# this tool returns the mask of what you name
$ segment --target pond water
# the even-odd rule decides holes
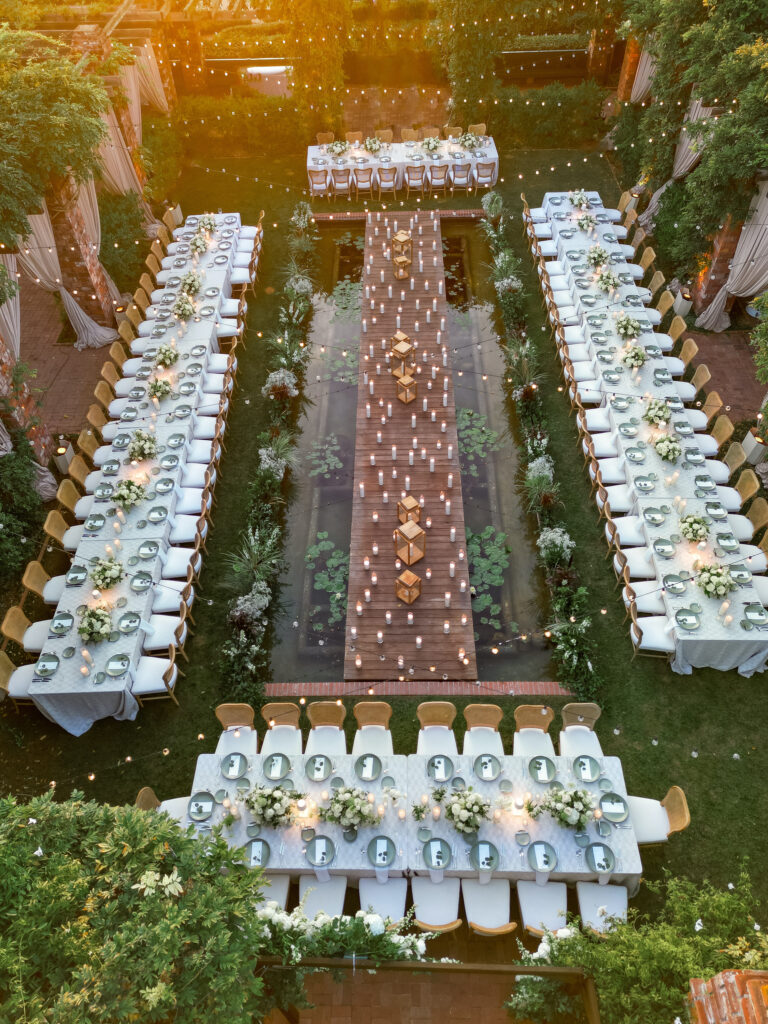
[[[363,239],[362,223],[352,228],[322,227],[319,247],[319,267],[311,332],[312,355],[307,374],[308,405],[301,422],[300,467],[294,474],[294,498],[288,514],[286,561],[272,653],[272,670],[275,681],[342,680],[343,654],[354,459]],[[493,296],[482,265],[491,258],[478,230],[470,221],[445,223],[446,292],[449,302],[449,329],[458,420],[465,518],[469,534],[468,549],[476,595],[473,602],[479,676],[481,680],[531,680],[549,678],[549,653],[541,642],[530,639],[531,630],[543,628],[545,595],[529,521],[521,506],[517,483],[517,450],[502,387],[504,367],[497,340]]]

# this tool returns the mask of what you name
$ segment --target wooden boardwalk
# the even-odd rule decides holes
[[[410,680],[477,680],[477,676],[453,387],[451,377],[440,222],[437,212],[403,210],[390,214],[369,214],[366,223],[353,505],[344,676],[347,681]],[[392,536],[399,524],[397,502],[408,493],[421,504],[421,525],[426,533],[426,555],[409,568],[421,578],[421,597],[408,606],[395,597],[395,579],[409,566],[397,563]],[[418,397],[407,405],[399,401],[387,357],[395,331],[401,329],[413,343]],[[388,254],[397,228],[412,232],[413,260],[410,279],[396,281]]]

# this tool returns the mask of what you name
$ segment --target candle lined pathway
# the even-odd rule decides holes
[[[366,221],[353,506],[345,653],[345,679],[351,681],[406,680],[477,680],[477,676],[453,388],[449,354],[442,243],[438,213],[425,211],[369,214]],[[396,559],[393,533],[399,527],[398,502],[408,494],[420,504],[419,526],[425,530],[425,556],[410,566]],[[400,329],[415,348],[408,362],[416,366],[417,399],[405,404],[397,398],[397,379],[390,373],[392,338]],[[391,256],[392,238],[399,228],[412,235],[413,257],[409,279],[395,280]],[[421,579],[421,595],[410,605],[395,597],[395,580],[408,568]]]

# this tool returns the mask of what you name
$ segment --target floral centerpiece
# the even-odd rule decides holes
[[[592,818],[595,805],[593,795],[583,789],[562,789],[558,790],[548,790],[543,796],[527,801],[526,810],[533,820],[543,813],[547,814],[560,826],[584,831]]]
[[[682,447],[675,437],[665,434],[657,438],[654,442],[654,447],[657,453],[663,461],[675,463],[682,453]]]
[[[583,210],[590,208],[591,204],[588,196],[585,190],[581,189],[573,191],[569,191],[568,196],[571,205]]]
[[[114,503],[125,511],[138,504],[145,499],[146,494],[146,490],[144,486],[130,479],[120,481],[116,487],[112,496]]]
[[[441,145],[441,140],[437,137],[427,137],[421,141],[421,145],[424,150],[431,153],[437,151]]]
[[[616,319],[614,325],[617,334],[624,339],[637,338],[641,332],[641,325],[636,319],[625,313],[620,313]]]
[[[590,214],[584,214],[578,218],[577,225],[580,231],[588,233],[597,226],[597,220]]]
[[[541,531],[537,540],[537,544],[542,560],[547,567],[554,567],[560,565],[567,566],[570,562],[576,543],[565,529],[561,527],[544,527]]]
[[[706,539],[709,533],[709,526],[708,522],[704,517],[693,514],[688,514],[680,518],[679,524],[680,528],[680,532],[685,539],[694,542],[698,542]]]
[[[256,786],[248,792],[245,798],[245,803],[249,810],[254,823],[275,826],[287,826],[293,823],[296,813],[296,802],[305,796],[292,790],[287,790],[281,786],[271,787],[264,787]]]
[[[375,137],[366,137],[363,146],[366,151],[372,154],[378,153],[382,147],[382,141]]]
[[[343,156],[350,148],[350,144],[345,140],[337,140],[327,145],[327,151],[334,156]]]
[[[148,388],[148,394],[150,398],[154,398],[161,400],[169,396],[173,390],[170,382],[162,378],[155,378],[150,381]]]
[[[666,426],[671,418],[672,412],[666,402],[660,399],[650,399],[643,414],[643,420],[649,423],[653,426],[660,427]]]
[[[452,793],[445,806],[445,816],[453,825],[456,830],[462,833],[474,833],[478,831],[482,822],[490,819],[491,803],[489,799],[478,793],[471,786],[463,791]]]
[[[99,558],[90,570],[90,576],[95,586],[99,589],[108,589],[116,585],[121,582],[125,575],[125,571],[122,564],[118,559],[111,558]]]
[[[180,319],[186,320],[193,316],[196,311],[195,306],[187,294],[180,294],[173,306],[173,315]]]
[[[112,624],[111,611],[104,607],[86,608],[82,615],[77,631],[86,643],[99,643],[108,639],[112,631]]]
[[[620,288],[621,282],[616,274],[608,267],[602,267],[598,272],[595,283],[598,289],[604,292],[608,292]]]
[[[591,245],[586,255],[586,262],[593,267],[597,267],[605,264],[609,259],[609,255],[608,251],[598,244]]]
[[[190,243],[191,251],[196,255],[201,255],[207,251],[209,243],[205,233],[199,230],[192,239]]]
[[[643,347],[635,345],[628,345],[622,350],[621,360],[624,364],[633,369],[638,368],[643,366],[647,359],[647,353]]]
[[[698,570],[696,581],[697,585],[707,597],[719,598],[724,597],[729,593],[737,588],[737,584],[733,579],[728,568],[716,563],[699,567],[695,565]]]
[[[157,442],[155,436],[147,431],[138,428],[132,435],[127,451],[128,457],[133,461],[140,461],[153,458],[157,455]]]
[[[176,363],[179,358],[179,351],[174,347],[167,344],[163,344],[158,347],[154,363],[155,368],[160,369],[167,369]]]
[[[216,217],[212,214],[203,214],[198,219],[198,231],[213,232],[216,230]]]
[[[347,828],[373,826],[379,824],[380,816],[374,803],[370,802],[368,793],[359,787],[343,786],[332,791],[328,808],[318,807],[318,815],[321,820]]]
[[[480,140],[477,135],[471,132],[466,132],[459,137],[459,144],[466,150],[474,150],[478,148]]]
[[[181,280],[180,291],[191,296],[196,295],[199,291],[202,283],[200,275],[195,271],[189,271],[183,275]]]

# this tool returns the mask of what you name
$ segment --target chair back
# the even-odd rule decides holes
[[[69,475],[85,492],[86,488],[86,480],[89,473],[88,467],[81,455],[75,455],[70,463],[68,470]]]
[[[734,425],[728,416],[724,414],[718,417],[711,432],[714,439],[720,447],[732,437],[735,428]]]
[[[593,731],[595,724],[601,715],[601,708],[596,704],[591,702],[581,703],[576,702],[564,705],[561,711],[561,719],[563,728],[576,725],[584,726]]]
[[[456,715],[456,708],[451,702],[443,701],[428,701],[420,704],[417,708],[417,715],[421,728],[438,725],[451,728]]]
[[[359,728],[375,725],[388,728],[392,712],[392,708],[387,702],[379,701],[363,701],[357,703],[353,709],[353,713]]]
[[[346,133],[345,138],[347,142],[351,145],[358,145],[362,144],[363,140],[363,135],[362,131],[357,131],[355,132],[350,132]]]
[[[161,263],[154,254],[150,252],[145,260],[145,264],[150,274],[156,281],[158,273],[160,273],[162,269]]]
[[[393,141],[393,129],[380,129],[375,131],[375,137],[380,141],[387,144],[391,144]]]
[[[63,545],[63,539],[68,528],[67,524],[59,510],[54,509],[49,512],[47,516],[43,527],[45,534]]]
[[[355,183],[357,188],[371,188],[372,184],[372,180],[373,168],[357,168],[355,171]]]
[[[332,168],[331,172],[334,189],[340,186],[344,186],[348,187],[350,183],[351,170],[348,168]]]
[[[648,269],[655,260],[656,256],[654,249],[649,246],[643,253],[639,261],[639,265],[644,271]]]
[[[653,275],[649,283],[648,287],[651,293],[652,297],[656,295],[657,291],[665,284],[665,278],[663,273],[661,270],[657,270]]]
[[[157,232],[157,238],[161,243],[166,252],[169,246],[173,240],[172,233],[165,225],[159,224]]]
[[[667,813],[670,825],[668,835],[682,831],[690,825],[690,814],[685,793],[679,786],[672,786],[661,801]]]
[[[168,229],[172,231],[176,226],[173,210],[170,209],[165,211],[162,218],[162,222]]]
[[[144,316],[150,304],[149,297],[142,287],[138,287],[133,296],[133,301],[139,308]]]
[[[100,433],[105,424],[109,421],[104,411],[99,405],[91,404],[86,417],[88,424]],[[103,382],[100,382],[105,388],[109,387]]]
[[[446,125],[443,129],[444,136],[446,139],[451,138],[458,139],[463,133],[461,126],[452,126]]]
[[[732,442],[729,446],[722,461],[728,466],[730,477],[741,468],[746,461],[746,452],[740,442]]]
[[[343,704],[332,701],[317,701],[307,705],[306,711],[307,715],[313,728],[320,726],[328,726],[342,728],[346,715],[346,709]]]
[[[123,345],[116,341],[110,346],[109,353],[110,358],[115,363],[117,367],[122,368],[127,358]]]
[[[74,514],[75,507],[81,496],[74,484],[70,479],[66,478],[60,482],[57,492],[56,497],[60,504],[70,512]]]
[[[488,162],[478,162],[476,165],[477,180],[479,184],[491,184],[495,167],[494,163]]]
[[[113,390],[121,378],[117,368],[114,363],[110,361],[106,361],[102,366],[101,371],[101,378],[108,383]]]
[[[440,129],[434,126],[422,126],[419,132],[419,137],[422,141],[427,138],[440,137]]]
[[[300,717],[300,710],[297,704],[289,702],[276,702],[263,705],[261,709],[261,714],[264,720],[270,727],[274,725],[288,725],[298,729]]]
[[[104,380],[99,380],[94,390],[94,396],[99,404],[103,407],[106,414],[110,405],[115,397],[113,390]]]
[[[425,175],[425,167],[422,165],[406,165],[405,171],[407,180],[410,185],[420,185],[423,183]]]
[[[755,533],[760,529],[768,524],[768,501],[762,497],[757,497],[752,503],[747,514],[753,526],[753,532]]]
[[[686,368],[687,368],[691,361],[699,351],[697,343],[693,337],[687,337],[683,343],[680,353],[680,358]]]
[[[697,395],[711,379],[711,373],[706,365],[707,364],[700,364],[696,369],[692,378],[691,379],[691,383],[694,388]]]
[[[86,455],[92,460],[95,453],[99,446],[98,440],[92,432],[85,427],[79,434],[76,442],[78,449]]]
[[[705,400],[700,410],[706,414],[708,424],[723,406],[723,402],[718,392],[713,390],[706,395]]]
[[[503,717],[503,711],[498,705],[492,704],[470,704],[465,707],[463,712],[466,723],[467,729],[478,727],[490,728],[498,732],[499,725]]]
[[[486,123],[480,123],[476,124],[470,124],[468,127],[468,133],[483,136],[487,134],[486,129]]]
[[[429,166],[430,180],[431,184],[445,184],[447,179],[448,165],[435,165],[433,164]]]
[[[334,142],[335,138],[334,132],[318,132],[316,136],[318,146],[328,145]]]
[[[161,244],[156,238],[152,243],[150,249],[151,253],[155,256],[158,261],[162,263],[162,261],[165,255]]]
[[[254,709],[248,703],[225,703],[217,706],[215,713],[216,717],[221,724],[223,729],[241,726],[243,727],[254,728],[254,722],[255,716]]]
[[[625,210],[632,198],[631,193],[629,190],[623,192],[619,200],[618,209],[620,213],[624,213]]]
[[[155,285],[147,271],[144,271],[141,275],[139,283],[141,288],[150,297],[152,292],[154,289]]]
[[[20,607],[16,605],[9,607],[4,617],[0,630],[5,637],[11,640],[19,646],[23,647],[24,635],[31,623]]]
[[[408,141],[418,141],[418,133],[416,130],[408,128],[401,128],[401,141],[405,142]]]
[[[145,786],[139,792],[135,800],[135,807],[142,810],[147,811],[156,810],[160,805],[160,801],[151,787]]]
[[[134,302],[130,302],[127,307],[125,312],[127,318],[136,330],[137,334],[143,318],[139,309]]]
[[[455,185],[469,180],[471,168],[471,163],[453,164],[453,179]]]
[[[11,677],[16,668],[10,658],[5,651],[0,650],[0,689],[7,694]]]
[[[22,586],[27,590],[42,598],[45,585],[51,578],[38,560],[32,560],[27,565],[22,580]]]
[[[379,167],[377,171],[379,185],[394,185],[396,178],[396,168],[391,166],[389,167]]]
[[[659,298],[656,308],[659,313],[663,318],[674,303],[674,297],[670,290],[666,289]],[[661,273],[659,270],[657,274]],[[661,283],[663,284],[663,279]]]
[[[638,219],[638,215],[637,210],[634,208],[627,212],[624,218],[623,223],[628,232],[632,227]]]
[[[685,331],[687,326],[685,320],[680,315],[676,315],[672,321],[668,332],[673,341],[677,341],[681,334]]]
[[[320,186],[327,187],[327,172],[323,170],[309,169],[308,172],[311,184]]]
[[[647,236],[643,228],[638,227],[635,232],[631,244],[634,251],[634,255],[636,256],[640,248],[644,243]]]
[[[736,489],[739,493],[743,504],[753,497],[759,490],[760,484],[755,472],[749,468],[742,472],[736,484]]]
[[[543,705],[518,705],[514,711],[514,715],[516,726],[516,731],[523,729],[537,729],[547,733],[550,724],[554,718],[554,711],[550,707]]]
[[[137,335],[130,321],[126,319],[119,321],[117,330],[121,338],[130,346],[131,342],[137,337]]]

